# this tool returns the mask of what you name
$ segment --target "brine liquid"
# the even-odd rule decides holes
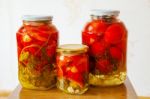
[[[89,78],[89,82],[91,85],[98,86],[110,86],[119,85],[123,83],[124,83],[124,82],[126,78],[126,72],[120,72],[119,74],[107,75],[94,75],[90,73],[89,76],[90,80]]]

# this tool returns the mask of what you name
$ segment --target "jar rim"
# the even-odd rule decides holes
[[[88,50],[88,46],[87,45],[79,44],[63,44],[65,45],[60,45],[57,49],[57,53],[68,54],[73,54],[86,53]]]
[[[91,16],[118,16],[120,12],[119,10],[110,10],[96,9],[92,9],[91,12]]]
[[[25,21],[51,21],[53,17],[48,15],[24,15],[23,17],[22,15],[22,20]]]

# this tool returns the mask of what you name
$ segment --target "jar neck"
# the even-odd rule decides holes
[[[28,25],[35,26],[48,25],[52,23],[51,21],[23,21],[23,25],[25,26]]]
[[[117,16],[106,16],[108,15],[101,16],[95,15],[91,15],[91,19],[94,20],[99,20],[109,23],[113,23],[117,21],[118,21]]]

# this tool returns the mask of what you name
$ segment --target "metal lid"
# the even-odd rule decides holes
[[[88,46],[80,44],[63,44],[65,45],[60,45],[57,49],[57,53],[68,54],[77,54],[84,53],[88,51]]]
[[[92,10],[91,11],[91,16],[118,16],[119,15],[120,11],[116,10],[104,10],[98,9],[94,9]]]
[[[40,15],[24,15],[22,18],[23,21],[51,21],[52,20],[52,16],[48,16]]]

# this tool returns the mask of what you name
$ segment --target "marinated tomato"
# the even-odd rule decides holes
[[[100,59],[102,60],[98,60],[96,66],[96,67],[100,72],[101,73],[106,74],[111,73],[113,69],[113,65],[111,64],[109,60],[105,59]]]
[[[23,26],[19,29],[16,35],[17,35],[17,39],[18,55],[19,74],[19,80],[21,84],[24,88],[31,89],[36,89],[43,90],[48,89],[55,85],[56,79],[55,81],[56,76],[55,72],[54,63],[56,50],[58,39],[58,32],[56,28],[49,22],[51,20],[40,21],[39,23],[39,20],[30,21],[25,19],[23,22]],[[43,18],[45,17],[41,17],[39,18]]]
[[[95,42],[95,43],[91,45],[91,50],[90,51],[92,52],[90,52],[92,56],[96,56],[94,57],[99,56],[100,56],[104,54],[106,50],[106,46],[104,42]]]
[[[122,58],[122,53],[120,49],[116,47],[111,47],[110,49],[110,53],[111,57],[120,61]]]
[[[89,45],[90,64],[90,68],[89,83],[93,85],[107,86],[121,84],[125,80],[126,76],[126,56],[127,36],[127,31],[124,24],[119,20],[117,18],[118,13],[119,15],[119,11],[108,11],[94,10],[91,16],[92,20],[86,24],[86,25],[82,32],[82,43],[87,45],[88,47]],[[115,78],[117,74],[118,78]],[[122,79],[123,76],[123,80],[119,80]],[[99,14],[100,12],[100,16]]]
[[[105,41],[111,44],[115,44],[122,41],[123,35],[125,34],[125,30],[122,24],[120,23],[115,23],[110,26],[109,27],[106,31],[105,34]]]

